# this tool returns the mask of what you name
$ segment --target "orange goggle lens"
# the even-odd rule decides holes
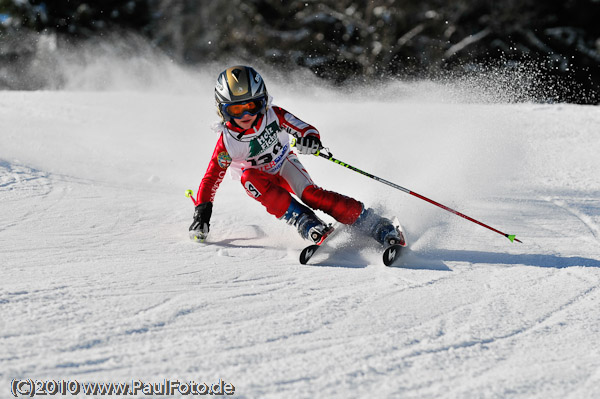
[[[240,117],[244,114],[248,113],[252,115],[256,114],[263,108],[264,104],[264,99],[259,99],[243,103],[224,105],[223,109],[228,115],[235,118]]]

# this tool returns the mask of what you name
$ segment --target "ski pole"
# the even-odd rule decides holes
[[[470,221],[506,237],[512,242],[516,241],[522,244],[522,242],[513,235],[507,234],[455,210],[415,192],[381,178],[334,158],[329,150],[325,148],[321,148],[315,155],[326,159],[363,175],[382,183],[426,201],[443,209],[454,214]],[[296,143],[296,139],[293,139],[291,146],[294,147]],[[327,154],[323,153],[322,150],[326,150]]]

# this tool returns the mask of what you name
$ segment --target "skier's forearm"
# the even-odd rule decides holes
[[[196,203],[199,204],[207,202],[213,202],[217,191],[226,174],[226,169],[223,169],[217,166],[217,168],[211,168],[212,165],[210,165],[208,170],[201,182],[199,187],[197,196]]]
[[[207,202],[213,202],[218,188],[225,176],[227,170],[231,162],[231,159],[225,147],[221,136],[217,143],[214,151],[204,176],[200,184],[195,202],[196,205]]]

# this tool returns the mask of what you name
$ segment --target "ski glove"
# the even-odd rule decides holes
[[[301,154],[315,154],[322,147],[321,142],[319,138],[313,135],[309,135],[305,137],[301,137],[297,139],[296,144],[297,151]]]
[[[206,238],[209,232],[210,222],[209,224],[212,213],[213,202],[205,202],[196,206],[194,216],[194,222],[190,225],[189,230],[190,239],[197,241],[203,242]]]

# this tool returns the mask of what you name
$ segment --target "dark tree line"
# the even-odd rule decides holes
[[[1,28],[0,63],[5,65],[31,59],[37,38],[42,34],[56,33],[59,44],[92,40],[115,31],[134,32],[146,38],[158,49],[180,63],[194,65],[234,56],[238,59],[257,60],[287,68],[305,67],[324,79],[340,84],[351,81],[369,82],[394,77],[403,79],[424,78],[434,79],[446,76],[467,76],[487,68],[521,68],[524,64],[555,89],[541,101],[553,100],[586,103],[599,103],[600,93],[600,1],[594,0],[454,0],[370,0],[287,1],[273,0],[112,0],[95,1],[77,0],[26,1],[0,0]]]

